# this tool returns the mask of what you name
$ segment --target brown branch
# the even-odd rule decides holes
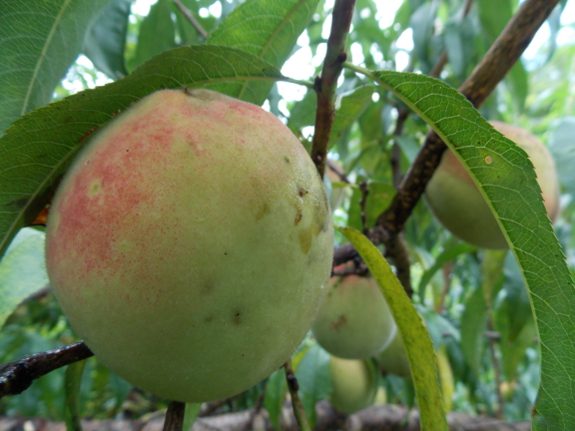
[[[163,431],[182,431],[185,413],[185,403],[177,401],[170,401],[167,410],[164,422]]]
[[[288,389],[290,393],[292,407],[294,416],[301,431],[311,431],[311,429],[305,413],[305,411],[298,394],[299,389],[299,385],[296,378],[291,365],[291,359],[288,359],[284,365]]]
[[[186,7],[186,6],[182,4],[180,0],[173,0],[175,4],[180,11],[184,16],[191,24],[195,29],[199,35],[206,39],[208,38],[208,33],[195,18],[192,14]]]
[[[314,135],[311,156],[322,178],[324,174],[330,134],[335,115],[335,97],[338,78],[342,70],[342,63],[347,60],[346,43],[355,4],[355,0],[336,0],[332,16],[332,23],[330,35],[327,42],[327,50],[322,69],[321,77],[316,78],[314,87],[317,94],[317,105]]]
[[[0,365],[0,398],[7,395],[14,395],[19,394],[28,388],[34,380],[56,369],[93,356],[93,352],[81,341],[76,343],[56,349],[40,353],[34,354],[23,359]]]

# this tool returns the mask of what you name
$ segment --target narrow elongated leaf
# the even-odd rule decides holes
[[[290,55],[300,35],[308,25],[317,7],[319,0],[248,0],[229,14],[208,39],[207,43],[225,45],[244,50],[253,54],[280,68]],[[259,105],[263,103],[273,84],[262,82],[251,82],[245,81],[235,94],[230,95]]]
[[[421,298],[425,298],[425,288],[436,272],[442,268],[446,263],[454,259],[461,254],[468,253],[477,249],[473,246],[462,242],[443,251],[436,259],[435,263],[430,268],[425,271],[420,280],[418,288],[418,292]]]
[[[179,48],[165,52],[149,61],[126,78],[96,89],[84,91],[31,113],[14,123],[0,139],[0,256],[18,230],[34,219],[39,210],[46,204],[52,187],[84,143],[88,134],[111,119],[114,115],[145,95],[160,89],[204,86],[227,94],[237,92],[237,86],[248,80],[274,81],[281,78],[281,74],[275,67],[249,53],[231,48],[213,45],[201,45]]]
[[[16,237],[4,258],[0,262],[0,329],[10,315],[22,301],[39,290],[47,286],[48,280],[44,260],[44,233],[33,229],[25,229]]]
[[[392,92],[425,120],[454,152],[468,170],[492,209],[518,262],[529,291],[537,326],[541,349],[541,384],[533,421],[533,430],[575,430],[575,389],[571,384],[571,370],[575,369],[575,343],[565,341],[574,339],[575,327],[572,317],[575,313],[575,289],[560,246],[554,234],[542,200],[541,194],[532,165],[524,151],[492,128],[463,96],[447,84],[426,76],[407,73],[382,71],[373,73],[376,81]]]
[[[64,385],[65,389],[65,407],[66,427],[67,431],[82,431],[80,412],[80,392],[83,372],[86,364],[86,359],[78,362],[68,365],[65,375],[65,381]]]
[[[40,1],[2,0],[0,4],[0,67],[0,133],[6,129],[10,123],[22,115],[48,103],[56,86],[65,74],[70,65],[81,51],[85,33],[99,13],[109,0],[46,0]]]
[[[465,308],[461,318],[461,348],[467,364],[471,369],[476,377],[480,376],[480,371],[481,361],[485,339],[485,334],[487,320],[485,299],[481,287],[479,287],[465,300]]]
[[[421,319],[393,271],[378,249],[363,235],[358,231],[351,228],[338,228],[347,238],[359,253],[377,282],[389,305],[402,336],[407,352],[418,402],[422,429],[428,431],[447,431],[448,427],[443,406],[443,398],[438,379],[438,370],[433,345],[429,335]]]
[[[128,73],[125,67],[124,56],[128,23],[128,17],[130,13],[131,0],[112,0],[104,9],[96,21],[87,35],[84,44],[84,54],[92,61],[95,66],[114,80],[126,76]]]
[[[133,59],[131,59],[130,64],[132,69],[142,64],[150,58],[176,46],[175,39],[176,26],[172,19],[171,15],[172,11],[168,0],[158,0],[151,8],[149,13],[144,19],[141,24],[135,54]]]
[[[306,413],[311,428],[314,428],[317,417],[315,406],[318,401],[328,397],[332,389],[332,385],[331,374],[329,368],[329,354],[322,348],[315,343],[306,353],[299,363],[295,372],[299,385],[301,396],[301,401]]]
[[[280,431],[280,419],[287,391],[287,386],[284,369],[281,368],[270,375],[270,376],[267,380],[264,399],[264,406],[268,413],[270,420],[276,429]]]

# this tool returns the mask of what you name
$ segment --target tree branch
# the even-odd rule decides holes
[[[342,70],[342,64],[348,58],[345,51],[347,38],[349,32],[355,4],[355,0],[336,0],[332,16],[332,25],[330,35],[328,39],[326,56],[324,60],[321,76],[316,79],[314,88],[317,94],[317,105],[314,135],[311,156],[322,178],[325,168],[330,134],[335,115],[335,97],[338,78]]]
[[[184,16],[191,24],[195,29],[199,35],[205,39],[208,37],[208,33],[195,18],[189,10],[182,4],[180,0],[173,0],[175,4],[180,11]]]
[[[93,356],[93,352],[81,341],[76,343],[56,349],[32,355],[20,360],[0,365],[0,398],[9,395],[14,395],[19,394],[28,388],[34,380],[56,369]]]
[[[163,431],[182,431],[185,413],[185,403],[177,401],[170,401],[167,410],[164,422]]]

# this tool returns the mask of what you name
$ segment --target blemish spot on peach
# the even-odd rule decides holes
[[[98,180],[94,180],[90,185],[88,191],[88,196],[92,198],[99,194],[101,192],[102,188],[101,182]]]

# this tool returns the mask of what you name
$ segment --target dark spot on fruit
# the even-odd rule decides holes
[[[201,291],[202,294],[209,294],[213,292],[215,288],[215,284],[211,282],[210,282],[203,284]]]
[[[129,152],[129,149],[126,149],[126,152]]]
[[[300,221],[301,221],[303,216],[301,212],[299,212],[296,214],[295,221],[295,225],[298,225]]]
[[[290,159],[286,156],[284,156],[284,159],[285,163],[290,164]]]
[[[270,210],[269,206],[267,202],[263,202],[256,212],[256,221],[258,221],[262,219]]]
[[[304,197],[307,193],[309,193],[308,191],[302,188],[299,188],[298,193],[298,194],[300,197]]]
[[[227,256],[229,254],[227,252],[223,252],[225,253],[223,254]]]
[[[215,316],[209,315],[211,316],[206,317],[204,320],[205,323],[209,323],[213,321],[214,317]]]
[[[336,321],[330,323],[330,326],[333,331],[337,332],[341,329],[347,325],[347,319],[344,315],[340,315]]]
[[[234,312],[232,320],[235,325],[239,325],[241,322],[242,321],[241,314],[239,311],[235,311],[237,312]]]

